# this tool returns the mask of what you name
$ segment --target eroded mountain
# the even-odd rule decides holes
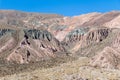
[[[19,29],[15,30],[9,29],[1,29],[0,32],[0,58],[4,58],[2,59],[12,62],[22,63],[26,63],[38,61],[51,58],[57,57],[64,56],[66,55],[65,50],[64,48],[58,40],[52,36],[52,34],[45,30],[28,29]]]
[[[111,47],[112,44],[115,39],[115,37],[119,31],[120,25],[119,23],[120,19],[120,13],[119,11],[115,11],[104,13],[99,13],[95,12],[93,13],[85,14],[78,16],[68,17],[55,14],[50,14],[30,13],[17,11],[11,10],[13,11],[7,10],[1,10],[0,13],[0,53],[0,57],[6,59],[7,61],[11,61],[19,63],[28,63],[32,61],[38,61],[42,59],[47,59],[51,57],[61,56],[66,54],[67,52],[72,53],[69,55],[76,56],[85,56],[90,58],[100,54],[103,54],[105,50],[110,51],[107,49],[111,49],[109,50],[114,53],[116,50],[116,48]],[[96,60],[96,57],[93,62]],[[114,30],[118,30],[117,32]],[[109,56],[109,51],[108,54]],[[100,65],[99,61],[98,62]],[[98,63],[93,63],[96,64]]]

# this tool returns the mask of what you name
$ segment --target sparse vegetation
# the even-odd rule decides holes
[[[40,69],[45,68],[43,69],[50,68],[56,66],[58,66],[62,63],[64,63],[75,60],[77,59],[74,57],[66,56],[68,57],[62,57],[64,58],[60,57],[62,58],[58,57],[60,58],[54,58],[47,60],[40,61],[36,62],[31,62],[28,64],[21,64],[11,63],[7,63],[3,60],[0,60],[0,76],[11,75],[12,74],[16,74],[24,72],[28,72],[33,71],[37,69]]]
[[[36,66],[39,64],[36,65],[36,63],[31,65],[29,65],[30,66],[26,68],[24,67],[22,68],[28,69],[24,71],[20,71],[20,73],[16,73],[11,75],[8,75],[1,77],[1,80],[5,80],[3,79],[9,80],[7,79],[12,80],[17,80],[15,79],[24,80],[118,80],[120,79],[119,75],[120,77],[120,71],[118,70],[105,69],[95,68],[89,66],[89,58],[83,57],[78,58],[80,59],[74,59],[74,58],[72,59],[68,58],[63,59],[62,57],[57,63],[56,60],[54,61],[51,63],[51,61],[48,62],[53,66],[51,68],[50,65],[48,65],[46,67],[41,63],[43,67],[38,66],[40,67],[35,67],[35,69],[31,68],[29,67],[31,66],[33,67],[34,64]],[[68,62],[66,62],[66,60],[65,59],[66,59],[67,59]],[[59,62],[63,64],[58,64]],[[52,64],[53,64],[57,64],[55,65],[57,66],[53,65]],[[18,67],[17,65],[16,69]],[[24,66],[26,65],[21,65]],[[62,59],[62,63],[61,61]],[[64,63],[64,60],[65,60],[65,61]],[[34,70],[31,70],[32,69]]]

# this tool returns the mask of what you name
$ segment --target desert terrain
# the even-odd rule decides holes
[[[0,80],[120,80],[120,11],[113,11],[105,13],[101,13],[95,12],[72,17],[64,16],[57,14],[52,14],[34,13],[26,12],[11,10],[0,10]]]

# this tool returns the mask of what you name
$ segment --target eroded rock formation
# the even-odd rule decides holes
[[[91,65],[95,67],[108,68],[116,69],[120,69],[120,41],[119,34],[117,34],[118,36],[117,35],[115,39],[114,39],[112,44],[110,45],[112,46],[108,46],[103,49],[104,50],[100,52],[95,56],[91,59],[90,64]]]
[[[105,40],[109,35],[110,32],[111,34],[111,30],[107,28],[82,28],[84,29],[80,28],[82,29],[78,29],[74,31],[73,31],[70,33],[69,34],[65,39],[63,42],[64,46],[66,46],[66,48],[70,51],[74,53],[81,54],[85,54],[81,52],[79,52],[79,51],[84,48],[91,46],[92,48],[93,45],[97,45],[96,44],[101,42]]]
[[[44,30],[29,29],[25,29],[21,30],[15,31],[16,33],[11,34],[11,37],[10,35],[8,41],[4,42],[4,44],[1,43],[0,48],[0,55],[3,56],[4,54],[8,54],[3,57],[6,59],[8,60],[6,61],[21,63],[26,63],[38,61],[45,59],[53,58],[56,57],[60,57],[61,55],[65,55],[65,50],[64,48],[59,41],[52,36],[48,31]],[[2,37],[0,39],[3,43],[3,38],[8,34],[6,33],[12,31],[13,30],[8,30],[4,29],[1,31]],[[7,49],[8,53],[6,51]],[[18,38],[18,40],[16,39]],[[17,38],[16,37],[17,35]],[[9,51],[10,50],[12,51]]]
[[[118,39],[113,38],[115,34],[111,31],[115,28],[120,28],[120,23],[119,25],[120,17],[120,12],[118,11],[114,11],[106,13],[96,13],[98,12],[93,13],[85,14],[78,16],[69,17],[65,17],[60,15],[52,14],[29,13],[17,11],[1,10],[0,13],[0,58],[6,59],[7,61],[21,63],[27,63],[51,58],[52,57],[63,56],[66,52],[66,50],[70,51],[71,53],[76,54],[82,56],[93,57],[91,61],[91,65],[100,67],[113,68],[119,68],[119,62],[116,61],[119,60],[119,41],[119,37],[115,37]],[[113,42],[112,44],[110,43]],[[110,55],[108,56],[105,55]]]

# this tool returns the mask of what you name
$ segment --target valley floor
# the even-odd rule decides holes
[[[17,74],[4,76],[5,77],[0,77],[0,80],[120,80],[120,70],[110,69],[100,69],[96,68],[98,69],[89,66],[89,59],[85,57],[80,57],[80,58],[74,61],[72,61],[65,63],[61,64],[58,66],[51,68],[43,69],[45,68],[41,69],[37,69],[33,71],[29,72],[25,72]]]

